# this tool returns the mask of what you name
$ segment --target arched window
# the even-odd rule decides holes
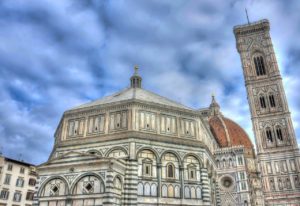
[[[265,96],[264,98],[264,96],[260,96],[259,100],[260,98],[260,102],[261,108],[266,108]]]
[[[283,137],[281,128],[278,126],[276,129],[276,133],[277,137],[280,141],[283,141]]]
[[[175,197],[178,198],[180,197],[180,188],[177,184],[175,187]]]
[[[168,189],[166,185],[162,185],[162,197],[167,197],[168,191]]]
[[[171,163],[170,162],[167,166],[167,178],[175,178],[175,168],[173,164]]]
[[[186,185],[184,192],[186,200],[187,199],[191,198],[190,193],[190,188],[187,186]]]
[[[267,141],[269,142],[273,142],[272,132],[270,128],[267,128],[266,131]]]
[[[174,187],[171,185],[169,185],[168,188],[168,197],[174,197]]]
[[[138,189],[138,195],[141,196],[145,193],[144,192],[143,183],[140,182],[138,185],[137,191]]]
[[[196,180],[197,179],[196,174],[196,166],[192,164],[191,164],[189,165],[188,166],[188,179],[191,180]]]
[[[145,183],[144,188],[144,195],[146,196],[150,196],[151,188],[150,189],[150,184],[149,183]]]
[[[254,62],[257,76],[265,75],[266,73],[264,62],[264,61],[262,56],[256,56],[258,57],[254,57]]]
[[[151,186],[151,196],[157,196],[157,185],[153,183]]]
[[[276,107],[275,99],[273,94],[272,94],[270,95],[269,96],[269,100],[271,108],[272,107]]]

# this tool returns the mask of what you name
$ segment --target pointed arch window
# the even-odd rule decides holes
[[[280,141],[283,141],[283,137],[281,128],[278,126],[276,129],[276,133],[277,137]]]
[[[266,75],[266,73],[263,57],[261,56],[256,56],[258,57],[254,57],[254,62],[257,76],[259,76]]]
[[[266,104],[265,97],[264,96],[260,96],[260,102],[261,108],[266,108]]]
[[[273,94],[272,94],[270,95],[269,96],[269,100],[271,108],[272,107],[276,107],[275,99]]]
[[[268,142],[273,142],[272,132],[270,128],[267,128],[266,130],[266,134]]]

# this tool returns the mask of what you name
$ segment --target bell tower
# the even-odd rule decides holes
[[[253,127],[256,143],[258,160],[260,165],[262,181],[267,205],[282,205],[300,203],[300,177],[299,173],[300,169],[300,156],[295,134],[282,81],[270,35],[270,25],[267,19],[256,22],[234,27],[234,31],[237,49],[240,55],[251,114]]]

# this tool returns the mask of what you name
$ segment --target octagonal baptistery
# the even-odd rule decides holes
[[[218,146],[207,125],[203,120],[200,112],[141,88],[142,78],[138,75],[137,68],[130,80],[130,87],[112,95],[71,109],[64,113],[55,134],[55,144],[48,161],[38,167],[39,177],[38,191],[35,203],[42,206],[47,205],[150,205],[214,205],[216,198],[211,195],[216,194],[213,180],[215,167],[212,154]]]

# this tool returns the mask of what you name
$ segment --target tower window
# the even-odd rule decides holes
[[[265,99],[262,95],[260,98],[261,109],[262,108],[266,108],[266,104]]]
[[[277,138],[281,141],[283,141],[283,138],[282,131],[280,127],[277,127],[276,130]]]
[[[269,98],[271,108],[272,107],[276,107],[276,105],[274,95],[270,95]]]
[[[264,61],[262,56],[258,56],[260,57],[254,57],[254,62],[256,70],[256,72],[257,76],[261,76],[266,74],[265,68]]]
[[[271,132],[270,128],[267,128],[266,133],[267,138],[268,142],[273,142],[272,132]]]

